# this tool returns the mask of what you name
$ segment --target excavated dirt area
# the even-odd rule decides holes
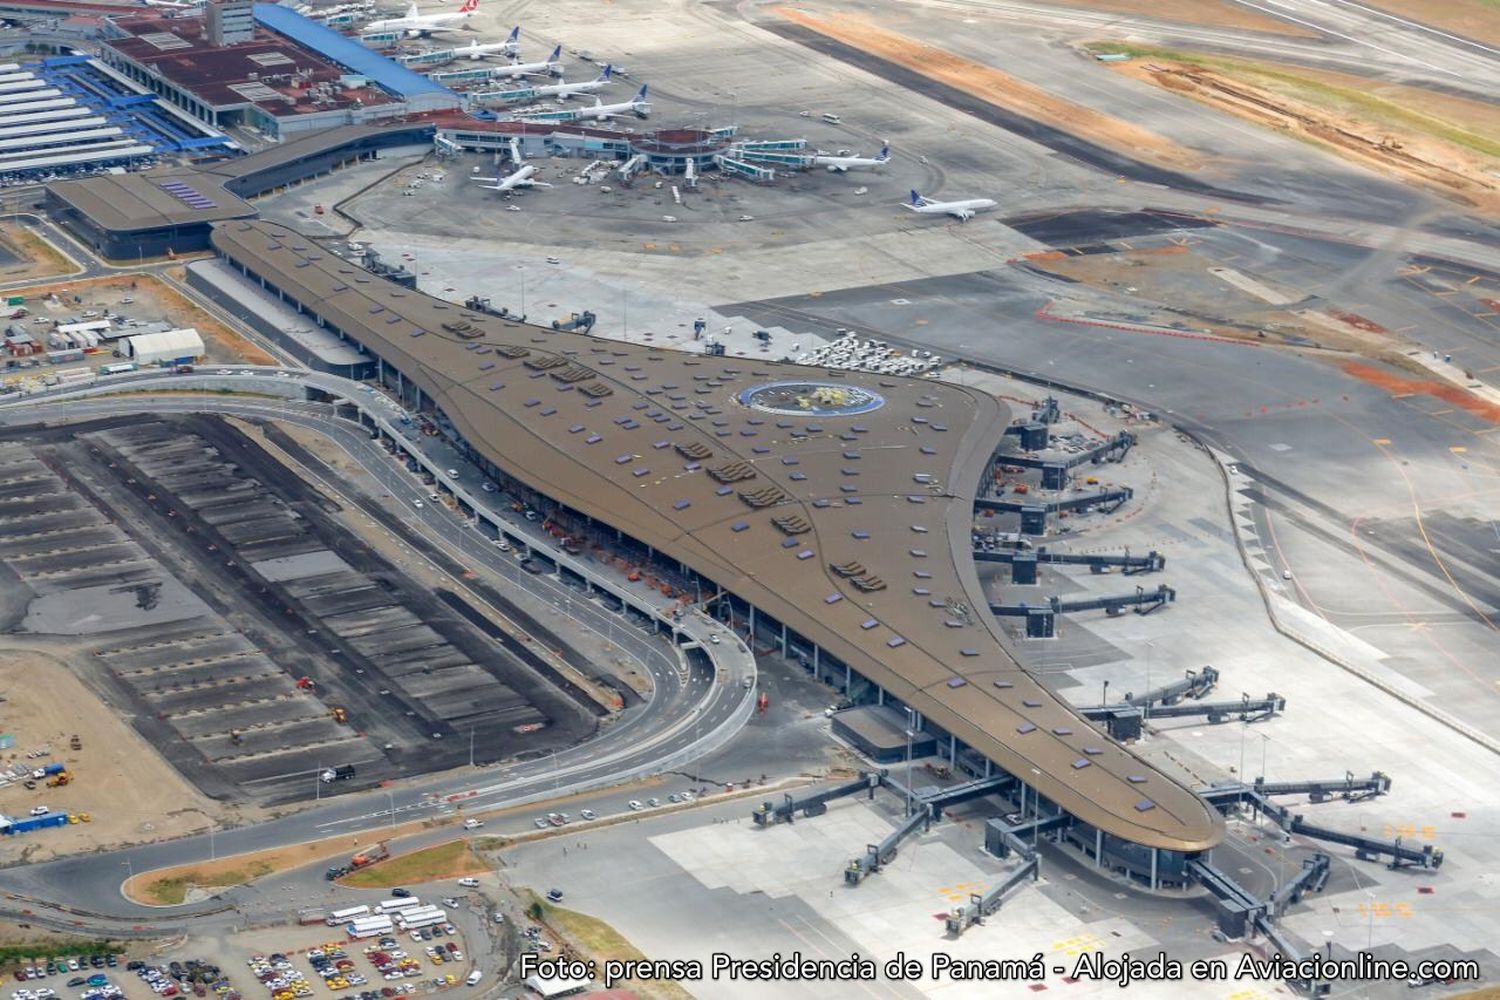
[[[874,25],[862,16],[840,13],[824,18],[782,6],[775,11],[788,21],[959,90],[970,95],[1110,149],[1118,150],[1158,165],[1186,171],[1198,169],[1202,163],[1194,153],[1151,132],[1092,109],[1070,102],[993,68]]]
[[[1496,161],[1481,154],[1413,129],[1400,129],[1292,99],[1238,79],[1210,67],[1153,58],[1113,64],[1116,71],[1141,79],[1269,128],[1280,130],[1434,191],[1487,215],[1500,212],[1500,185],[1495,176]]]

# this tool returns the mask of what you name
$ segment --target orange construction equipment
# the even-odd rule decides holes
[[[343,724],[347,724],[348,718],[346,709],[342,707],[332,707],[328,714],[336,723]]]

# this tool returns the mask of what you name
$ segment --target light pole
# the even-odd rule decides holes
[[[909,706],[905,708],[907,719],[907,726],[905,731],[906,741],[906,800],[906,815],[911,816],[913,807],[912,798],[912,765],[914,732],[916,724],[914,712]]]
[[[1108,679],[1102,680],[1101,699],[1100,703],[1101,707],[1107,704],[1107,692],[1109,685]]]
[[[1143,711],[1143,719],[1145,725],[1149,725],[1150,710],[1151,704],[1151,657],[1154,646],[1154,642],[1146,641],[1146,700]]]
[[[475,728],[471,726],[469,742],[469,765],[471,768],[475,766],[474,756],[475,744]]]
[[[388,801],[390,821],[390,829],[394,834],[396,823],[396,813],[394,803],[393,793],[387,790],[386,794]]]

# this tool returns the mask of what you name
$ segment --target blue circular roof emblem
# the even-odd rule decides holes
[[[858,415],[878,409],[886,403],[880,394],[860,386],[798,380],[784,380],[757,385],[743,391],[737,397],[742,404],[757,410],[780,415],[829,417]]]

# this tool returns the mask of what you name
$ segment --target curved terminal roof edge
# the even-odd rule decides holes
[[[378,278],[281,226],[260,221],[217,224],[211,241],[217,250],[392,366],[434,400],[473,448],[535,490],[674,558],[795,630],[1085,823],[1143,846],[1190,852],[1211,848],[1223,837],[1223,820],[1202,798],[1098,731],[1016,663],[987,609],[969,550],[973,497],[1009,414],[994,397],[953,384],[683,353],[547,330],[483,315]],[[885,404],[853,416],[796,416],[750,408],[739,401],[744,390],[781,379],[825,384],[833,401],[851,389],[881,396]]]

